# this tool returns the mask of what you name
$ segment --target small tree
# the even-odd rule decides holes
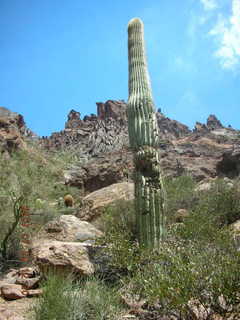
[[[6,260],[7,258],[7,253],[9,240],[12,235],[17,227],[20,221],[21,215],[21,207],[23,203],[24,199],[23,195],[16,198],[12,195],[11,198],[13,205],[14,220],[10,226],[9,226],[8,230],[1,243],[0,248],[1,253],[3,260]]]

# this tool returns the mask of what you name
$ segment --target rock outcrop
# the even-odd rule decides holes
[[[65,172],[65,183],[84,189],[85,193],[89,193],[112,184],[123,181],[132,176],[133,168],[132,156],[129,147],[126,111],[126,104],[123,100],[117,101],[110,100],[105,103],[97,103],[97,115],[86,116],[82,121],[79,112],[72,110],[69,114],[65,130],[53,134],[48,138],[41,141],[48,150],[64,149],[77,154],[79,161],[71,168]],[[206,124],[197,122],[193,131],[179,122],[165,117],[159,109],[156,114],[160,133],[159,150],[161,157],[161,163],[164,175],[176,176],[187,173],[192,175],[199,181],[208,177],[213,178],[219,175],[231,177],[239,176],[238,154],[236,150],[240,147],[239,138],[239,131],[224,127],[215,115],[209,115]]]
[[[72,273],[80,276],[86,275],[90,275],[94,273],[94,265],[90,262],[87,248],[80,243],[76,242],[66,242],[50,240],[46,240],[39,243],[35,243],[32,248],[32,252],[34,257],[34,260],[42,274],[47,274],[53,271],[59,273]]]
[[[102,232],[97,229],[92,225],[86,221],[82,221],[76,217],[72,215],[61,215],[60,217],[46,224],[44,228],[44,232],[40,235],[45,239],[62,241],[67,242],[65,241],[74,242],[91,242],[102,235]]]
[[[131,179],[133,171],[133,163],[131,151],[129,147],[126,109],[128,105],[122,100],[109,100],[104,103],[97,102],[97,115],[92,114],[81,119],[80,111],[70,110],[64,130],[54,133],[49,137],[39,139],[40,144],[49,151],[63,150],[74,153],[78,159],[75,164],[64,173],[65,183],[71,186],[76,186],[82,189],[87,194],[109,185]],[[176,176],[187,173],[192,175],[199,181],[206,178],[213,178],[217,176],[226,176],[230,178],[238,176],[240,172],[239,165],[240,131],[224,127],[215,115],[209,115],[206,124],[197,122],[192,132],[187,126],[177,121],[167,118],[160,110],[156,113],[160,136],[159,149],[163,174],[167,176]],[[24,136],[32,134],[27,130],[22,117],[4,108],[0,108],[0,145],[3,149],[8,151],[24,147]]]
[[[82,221],[75,216],[71,215],[61,215],[61,216],[47,223],[39,232],[32,241],[31,248],[31,252],[33,260],[43,274],[45,274],[54,270],[60,273],[67,273],[72,272],[78,276],[90,275],[94,273],[94,266],[89,255],[89,248],[93,247],[95,241],[98,237],[102,236],[102,232],[86,221]]]
[[[23,116],[17,113],[11,111],[4,107],[0,107],[0,152],[2,153],[6,152],[7,153],[11,153],[14,151],[22,149],[26,149],[26,144],[23,138],[31,137],[35,136],[33,132],[27,128],[24,120]]]
[[[77,214],[77,215],[81,220],[92,221],[96,220],[101,214],[104,209],[108,206],[121,200],[133,200],[134,196],[134,184],[129,182],[120,182],[122,183],[117,183],[93,192],[82,199],[82,205]]]
[[[127,104],[122,100],[117,101],[109,100],[105,103],[99,102],[97,104],[97,115],[85,116],[82,121],[80,112],[73,110],[72,109],[68,115],[68,120],[65,125],[65,129],[62,131],[54,133],[49,137],[43,137],[41,141],[42,144],[46,149],[51,150],[67,149],[74,150],[78,149],[77,153],[84,159],[86,160],[102,155],[103,153],[116,152],[129,146],[128,138],[127,117],[126,112]],[[161,113],[157,112],[157,119],[161,135],[161,139],[170,139],[185,136],[191,132],[188,127],[174,120],[170,120]]]

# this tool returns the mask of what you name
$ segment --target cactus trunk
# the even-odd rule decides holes
[[[149,248],[158,248],[163,238],[164,232],[164,191],[161,179],[161,173],[157,148],[158,140],[158,130],[154,105],[147,66],[144,43],[143,24],[141,20],[135,18],[130,21],[128,27],[128,49],[129,71],[129,95],[127,112],[128,116],[128,126],[130,145],[134,153],[135,177],[135,201],[136,219],[139,241],[140,245]]]

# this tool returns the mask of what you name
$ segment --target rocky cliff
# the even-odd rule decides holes
[[[54,133],[49,137],[44,137],[37,139],[42,147],[50,152],[61,150],[74,153],[78,159],[74,165],[65,172],[65,182],[70,185],[78,186],[88,193],[117,182],[131,179],[133,171],[132,155],[128,145],[128,135],[126,111],[126,103],[122,100],[117,101],[109,100],[105,103],[97,102],[97,115],[92,114],[81,119],[80,111],[70,110],[64,130]],[[210,115],[205,124],[197,122],[193,130],[177,121],[168,118],[158,110],[156,114],[160,132],[159,149],[161,157],[162,170],[165,176],[175,176],[183,174],[190,174],[199,181],[208,177],[225,176],[232,178],[240,175],[240,131],[224,127],[215,115]],[[35,135],[26,127],[23,117],[4,108],[0,108],[0,145],[2,149],[10,151],[19,148],[24,148],[26,138],[31,138]]]
[[[85,116],[82,120],[80,113],[74,110],[70,110],[64,131],[53,133],[50,137],[41,139],[43,146],[49,150],[57,150],[62,149],[78,153],[80,161],[66,173],[66,183],[84,188],[86,192],[90,192],[130,177],[133,169],[131,152],[128,147],[128,136],[126,110],[126,104],[123,100],[117,101],[109,100],[104,103],[97,103],[97,115]],[[239,164],[240,154],[240,132],[231,128],[225,128],[215,115],[209,115],[206,124],[197,122],[193,130],[177,121],[168,118],[158,110],[157,117],[160,132],[159,151],[161,155],[161,161],[164,175],[176,176],[182,174],[191,174],[198,180],[219,175],[231,177],[239,176],[240,171]]]
[[[3,153],[8,154],[16,150],[21,149],[25,149],[26,147],[25,138],[30,137],[35,137],[34,133],[29,129],[27,127],[24,120],[23,116],[17,113],[13,112],[8,109],[4,107],[0,107],[0,151],[3,155]]]

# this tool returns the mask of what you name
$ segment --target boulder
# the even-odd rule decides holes
[[[27,296],[30,297],[38,297],[42,295],[43,294],[43,290],[41,289],[29,289],[31,290],[27,290]]]
[[[19,278],[16,280],[16,284],[18,284],[22,285],[23,288],[28,290],[29,289],[33,289],[37,287],[39,283],[40,279],[40,277],[30,278],[26,278],[22,277],[24,278]]]
[[[63,215],[58,218],[50,222],[45,225],[43,233],[41,235],[42,238],[47,239],[52,239],[66,242],[68,241],[73,242],[77,241],[78,242],[92,242],[98,237],[102,236],[102,232],[97,229],[92,225],[86,221],[82,221],[75,216],[71,215]]]
[[[33,244],[32,250],[33,258],[42,273],[45,274],[52,271],[62,273],[67,273],[72,272],[77,275],[90,275],[94,273],[94,266],[90,261],[87,248],[83,244],[76,242],[66,242],[46,240],[47,241],[40,241],[37,243]]]
[[[92,158],[91,160],[84,163],[77,163],[69,169],[64,172],[64,179],[66,184],[68,185],[77,187],[83,190],[85,194],[89,193],[116,183],[121,182],[127,179],[131,174],[133,170],[132,155],[128,150],[122,149],[121,151],[117,151],[113,153],[105,153],[105,157],[100,157]]]
[[[122,183],[117,183],[101,189],[94,192],[84,197],[82,202],[83,204],[79,211],[78,210],[77,216],[83,220],[89,221],[93,221],[100,216],[106,206],[110,205],[119,200],[132,200],[134,197],[134,184],[129,182],[120,182]]]
[[[27,293],[27,290],[23,289],[21,285],[15,284],[6,284],[1,286],[1,296],[6,299],[9,300],[13,300],[20,299],[26,297]]]

